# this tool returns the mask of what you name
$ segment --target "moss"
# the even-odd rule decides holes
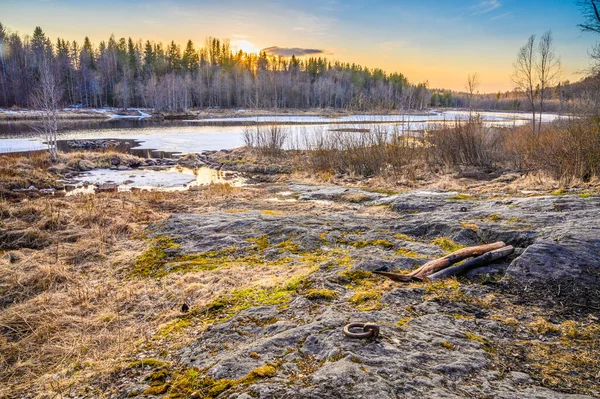
[[[228,379],[223,379],[216,381],[213,386],[209,389],[208,394],[207,396],[211,398],[215,398],[219,396],[220,394],[233,387],[237,385],[237,381]]]
[[[156,385],[155,383],[159,382],[160,383],[165,383],[168,377],[169,377],[169,373],[164,369],[162,369],[149,374],[143,380],[151,382],[151,385]]]
[[[128,368],[146,368],[144,367],[153,368],[159,368],[168,367],[170,366],[170,362],[168,362],[152,358],[146,358],[129,363]]]
[[[204,323],[217,322],[221,322],[226,320],[243,310],[252,307],[270,305],[283,305],[290,301],[292,297],[305,282],[306,275],[300,275],[291,278],[279,285],[271,287],[250,287],[234,290],[214,300],[203,308],[195,309],[182,317],[188,319],[196,318],[200,317]],[[313,268],[308,274],[314,272],[317,268]]]
[[[412,317],[405,317],[397,322],[396,325],[401,328],[404,327],[405,327],[406,324],[412,320]]]
[[[252,381],[258,379],[272,378],[272,377],[276,376],[276,368],[272,365],[265,365],[255,369],[251,371],[245,379],[246,382]]]
[[[409,236],[405,234],[401,234],[397,233],[398,234],[394,234],[394,237],[399,240],[413,242],[417,241],[416,239]]]
[[[472,223],[464,222],[460,222],[460,226],[466,229],[468,229],[477,232],[479,227],[476,224]]]
[[[366,291],[361,291],[357,292],[347,300],[351,303],[359,310],[364,311],[375,310],[380,309],[384,306],[378,300],[382,297],[381,293],[375,290],[370,290]]]
[[[255,243],[258,249],[265,251],[269,246],[269,239],[268,235],[265,234],[257,238],[251,238],[247,239],[248,242]]]
[[[250,357],[254,359],[259,359],[260,357],[260,355],[256,352],[252,352],[249,354],[249,358]]]
[[[346,271],[338,274],[340,276],[356,284],[361,283],[365,280],[373,279],[373,277],[372,273],[360,270],[355,270],[351,271]]]
[[[155,384],[157,385],[152,385],[143,392],[143,395],[147,395],[156,396],[165,394],[168,390],[169,390],[170,386],[169,384]]]
[[[476,318],[474,316],[458,314],[454,314],[456,315],[453,315],[453,318],[461,320],[476,320]]]
[[[464,332],[465,336],[468,340],[480,343],[482,348],[483,349],[487,352],[492,354],[495,350],[491,344],[489,340],[484,337],[468,332]]]
[[[580,198],[585,199],[589,198],[593,196],[591,193],[587,192],[588,193],[582,193],[578,194]]]
[[[538,318],[529,324],[529,326],[535,334],[541,335],[554,334],[560,333],[560,327],[551,323],[542,317],[538,317]]]
[[[448,198],[448,200],[453,201],[459,201],[470,200],[471,198],[471,196],[464,194],[459,193],[456,196]]]
[[[560,188],[556,190],[552,192],[551,191],[551,195],[556,196],[562,196],[567,194],[567,192],[565,188]]]
[[[307,291],[305,295],[305,297],[311,300],[332,300],[337,298],[339,294],[335,290],[323,289],[312,289],[308,291]]]
[[[163,337],[167,337],[171,335],[192,325],[193,324],[191,321],[184,319],[179,319],[171,322],[161,327],[158,332],[156,336]]]
[[[450,350],[454,350],[455,346],[452,344],[446,341],[443,341],[440,343],[443,348]]]
[[[281,250],[281,253],[285,253],[288,252],[292,254],[299,254],[300,252],[299,245],[293,242],[291,238],[287,240],[279,243],[275,246]]]
[[[507,208],[510,209],[518,209],[518,206],[514,205],[508,205]]]
[[[165,236],[155,236],[151,241],[150,245],[142,254],[137,257],[135,265],[132,274],[138,277],[158,277],[167,274],[163,267],[166,263],[167,259],[167,250],[172,249],[179,248],[179,245],[175,244],[172,238]]]
[[[401,248],[395,253],[399,256],[417,259],[423,259],[427,258],[427,256],[408,249],[406,248]]]
[[[502,218],[503,217],[499,214],[491,214],[487,216],[482,220],[484,220],[490,222],[497,222],[501,220]]]
[[[463,248],[465,248],[465,246],[461,245],[458,244],[451,239],[446,237],[438,237],[431,241],[431,244],[435,245],[448,252],[454,252]]]

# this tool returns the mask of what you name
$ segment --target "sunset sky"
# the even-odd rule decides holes
[[[510,76],[517,51],[532,33],[540,35],[547,30],[553,30],[557,51],[563,60],[563,79],[574,81],[582,77],[581,71],[588,67],[587,51],[600,38],[588,33],[581,33],[577,25],[583,21],[575,0],[435,0],[401,1],[333,0],[276,1],[254,0],[189,1],[117,0],[88,1],[32,0],[0,0],[0,21],[10,30],[29,35],[37,25],[41,26],[54,42],[57,37],[82,42],[86,34],[97,45],[100,40],[105,40],[113,33],[119,37],[167,42],[171,40],[184,44],[190,38],[199,47],[207,36],[229,38],[233,44],[248,52],[270,47],[272,52],[286,54],[303,52],[330,58],[403,73],[413,82],[429,80],[429,86],[462,90],[468,73],[480,74],[482,92],[512,90]]]

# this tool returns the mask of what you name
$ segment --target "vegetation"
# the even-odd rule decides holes
[[[62,102],[66,104],[80,104],[84,107],[148,107],[166,111],[186,111],[192,107],[293,108],[326,107],[362,110],[371,109],[421,109],[429,103],[426,84],[412,84],[400,73],[387,74],[382,69],[371,69],[354,64],[334,62],[322,57],[311,57],[304,59],[271,55],[265,51],[255,54],[233,51],[229,41],[207,37],[204,47],[198,50],[190,39],[183,50],[173,40],[168,44],[112,37],[95,47],[86,36],[82,44],[60,38],[53,44],[40,27],[36,27],[29,41],[15,33],[11,33],[0,23],[0,45],[7,55],[0,64],[0,106],[29,106],[32,102],[41,66],[50,64],[63,95]],[[30,59],[31,64],[23,62]]]

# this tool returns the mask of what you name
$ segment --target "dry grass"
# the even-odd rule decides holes
[[[233,199],[243,202],[255,200],[256,193],[243,192],[228,185],[215,185],[188,192],[174,193],[149,192],[121,193],[117,195],[93,195],[62,198],[41,198],[14,203],[0,201],[0,242],[3,246],[0,262],[0,378],[5,384],[0,389],[0,397],[22,392],[72,393],[91,384],[89,377],[106,378],[131,360],[130,356],[142,348],[156,348],[176,335],[182,340],[187,332],[170,326],[179,322],[179,307],[184,302],[195,308],[201,307],[228,292],[253,286],[268,287],[307,273],[312,265],[250,265],[242,263],[221,269],[170,274],[161,278],[134,278],[131,273],[136,259],[148,246],[144,231],[148,224],[162,220],[173,212],[212,212],[215,206],[224,207]]]

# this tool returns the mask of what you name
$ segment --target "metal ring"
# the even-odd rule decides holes
[[[369,338],[374,339],[378,337],[380,330],[379,325],[371,323],[364,324],[366,323],[351,323],[346,325],[343,330],[345,335],[350,338],[357,339],[362,339]],[[363,332],[354,332],[350,329],[356,329],[361,328]]]

